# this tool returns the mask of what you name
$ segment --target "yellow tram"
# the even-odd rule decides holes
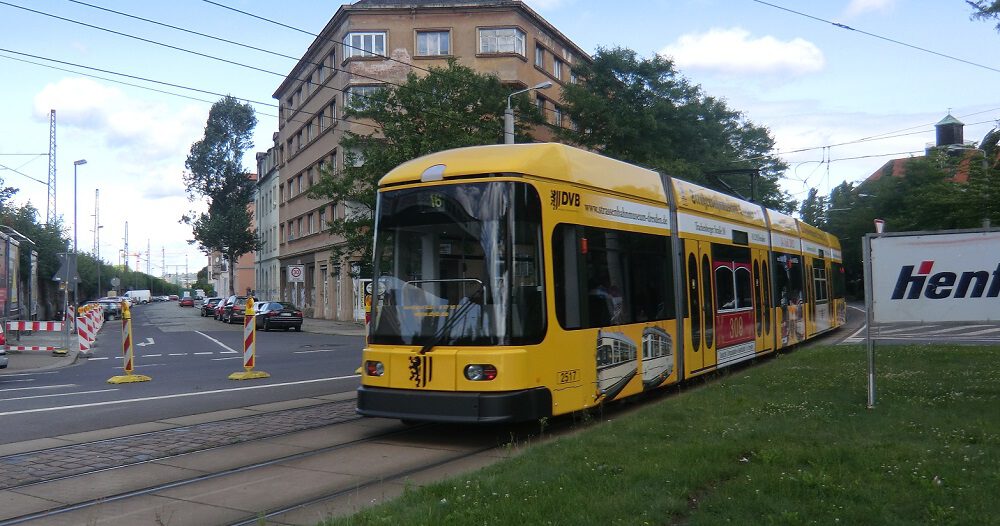
[[[520,421],[568,413],[677,382],[791,345],[842,325],[846,314],[840,246],[836,238],[789,216],[681,180],[561,144],[522,144],[463,148],[424,156],[399,166],[380,180],[374,251],[374,295],[357,405],[359,414],[416,421],[469,422]]]

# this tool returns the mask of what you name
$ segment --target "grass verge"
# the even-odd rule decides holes
[[[686,390],[618,418],[600,422],[586,432],[537,446],[512,459],[468,475],[405,492],[400,498],[350,517],[323,523],[329,525],[522,525],[809,524],[1000,524],[996,509],[1000,487],[1000,347],[936,346],[883,346],[878,349],[877,406],[866,410],[866,358],[864,346],[825,346],[804,349],[719,377],[700,388]]]

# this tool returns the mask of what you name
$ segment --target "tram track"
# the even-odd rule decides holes
[[[373,494],[378,501],[397,494],[415,478],[424,481],[438,480],[440,473],[459,473],[510,455],[499,449],[514,436],[493,430],[430,424],[409,426],[390,420],[356,418],[331,424],[240,443],[204,449],[8,487],[0,492],[0,501],[37,503],[35,509],[11,515],[12,506],[0,510],[0,526],[32,524],[256,524],[265,519],[269,524],[315,524],[318,520],[306,519],[301,522],[294,516],[322,516],[339,511],[351,513],[371,503]]]

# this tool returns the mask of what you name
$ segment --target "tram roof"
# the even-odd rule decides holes
[[[508,173],[521,174],[604,189],[666,204],[659,175],[653,171],[587,151],[557,143],[530,143],[526,144],[475,146],[442,151],[417,158],[402,164],[383,176],[379,182],[379,187],[420,182],[431,167],[442,166],[432,171],[437,178],[444,179],[480,174]]]

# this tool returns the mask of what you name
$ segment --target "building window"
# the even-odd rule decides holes
[[[285,225],[281,223],[280,228],[280,242],[283,243],[286,241],[285,234]]]
[[[385,52],[386,32],[353,32],[347,34],[344,38],[344,58],[361,57],[384,56]]]
[[[535,52],[535,65],[540,68],[544,68],[544,58],[545,50],[540,46],[536,45]]]
[[[303,219],[304,218],[300,217],[297,220],[297,234],[300,238],[303,234],[304,236],[303,223]]]
[[[417,56],[432,56],[451,55],[450,44],[450,35],[449,31],[417,31],[416,35],[417,45]]]
[[[553,63],[553,73],[554,77],[558,80],[562,80],[562,70],[563,62],[555,57]]]
[[[299,174],[296,178],[296,195],[301,194],[302,192],[302,174]]]
[[[326,210],[326,205],[318,209],[318,228],[321,230],[326,228],[326,222],[325,218]]]
[[[489,28],[489,29],[479,29],[480,48],[480,53],[487,54],[510,53],[515,53],[525,56],[525,33],[519,29],[515,28]]]
[[[308,233],[312,235],[315,231],[314,214],[310,213],[307,215]]]
[[[369,85],[367,86],[350,86],[347,91],[347,105],[351,108],[357,109],[364,107],[368,97],[372,95],[378,90],[383,88],[380,86],[375,86]]]
[[[537,96],[536,99],[536,105],[538,109],[542,114],[544,119],[545,117],[545,98],[541,96]]]
[[[338,122],[338,117],[337,112],[336,101],[335,100],[330,103],[328,107],[329,111],[329,115],[331,122],[331,127],[336,126]]]
[[[324,130],[326,126],[326,122],[325,121],[326,117],[325,112],[322,112],[318,114],[317,123],[318,121],[318,131],[320,134]]]
[[[561,108],[555,106],[554,112],[554,116],[555,120],[554,124],[559,127],[561,127],[563,122],[563,113]]]

